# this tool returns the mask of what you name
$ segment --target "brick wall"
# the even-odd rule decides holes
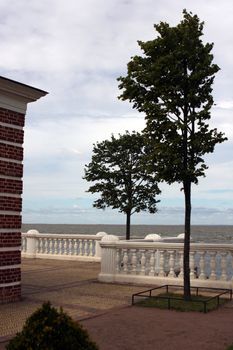
[[[23,171],[23,167],[22,163],[23,157],[23,141],[24,133],[23,129],[25,118],[24,114],[12,111],[4,108],[0,108],[0,303],[3,303],[18,300],[21,294],[21,289],[20,285],[21,279],[21,273],[20,269],[21,257],[20,251],[21,241],[21,217],[22,201],[21,197],[23,185],[22,181]]]

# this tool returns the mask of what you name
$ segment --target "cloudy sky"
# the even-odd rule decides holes
[[[136,40],[152,40],[155,36],[153,25],[161,21],[165,21],[174,26],[181,20],[183,7],[196,14],[205,22],[204,41],[214,42],[215,63],[222,69],[217,75],[214,86],[214,94],[216,105],[212,112],[212,124],[225,132],[229,141],[216,147],[216,152],[206,158],[209,167],[206,178],[200,179],[199,185],[193,187],[193,224],[233,224],[233,159],[232,155],[233,131],[233,2],[229,0],[97,0],[0,0],[0,75],[40,88],[49,92],[47,96],[28,107],[25,134],[24,188],[23,222],[28,223],[124,223],[124,216],[112,210],[102,211],[91,208],[94,196],[85,192],[89,185],[82,179],[84,165],[90,161],[93,143],[110,137],[112,133],[122,133],[126,130],[140,130],[145,126],[143,117],[128,104],[117,99],[119,92],[116,77],[126,74],[126,65],[132,56],[140,52]],[[171,186],[163,185],[159,213],[154,215],[144,213],[133,216],[133,224],[183,224],[183,194],[180,190],[180,186],[175,184]]]

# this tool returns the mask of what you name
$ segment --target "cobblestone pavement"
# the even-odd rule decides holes
[[[21,301],[9,304],[0,305],[0,343],[10,336],[21,330],[24,323],[28,316],[38,308],[45,301],[50,301],[53,306],[60,307],[76,320],[80,320],[102,314],[109,310],[123,306],[129,305],[132,293],[141,290],[141,287],[98,283],[97,278],[100,268],[100,263],[52,260],[36,259],[23,259],[22,264],[22,297]]]
[[[92,339],[97,342],[101,350],[129,350],[137,348],[148,350],[160,349],[165,350],[197,349],[208,350],[225,350],[233,341],[232,329],[233,309],[233,301],[218,310],[206,314],[153,309],[147,309],[129,306],[131,302],[131,295],[146,288],[141,286],[98,283],[97,278],[100,268],[100,263],[34,259],[22,259],[22,297],[21,301],[9,304],[0,305],[0,350],[4,349],[8,339],[21,330],[26,318],[46,301],[50,301],[53,306],[60,307],[76,320],[80,320],[90,334]]]

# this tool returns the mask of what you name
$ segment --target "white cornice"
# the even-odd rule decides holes
[[[0,107],[12,110],[20,113],[25,114],[27,105],[27,103],[33,102],[46,95],[47,92],[27,85],[8,79],[4,77],[0,76]]]

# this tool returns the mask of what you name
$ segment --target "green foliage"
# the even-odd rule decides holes
[[[76,322],[75,322],[65,313],[62,310],[58,311],[48,302],[46,303],[28,318],[23,328],[22,332],[18,333],[9,343],[6,348],[8,350],[79,350],[98,350],[97,346],[90,340],[87,332]]]
[[[90,163],[85,168],[84,179],[95,183],[89,188],[88,192],[95,193],[100,193],[100,197],[94,203],[94,207],[102,209],[109,207],[116,209],[128,215],[132,215],[133,213],[147,210],[151,213],[157,212],[156,205],[156,195],[160,193],[157,183],[157,175],[154,170],[151,173],[148,169],[147,165],[149,161],[145,149],[145,140],[141,134],[135,132],[131,133],[127,132],[123,135],[121,135],[117,138],[112,135],[111,140],[106,140],[95,145],[94,144],[92,159]]]
[[[211,52],[213,44],[204,44],[201,38],[203,34],[203,24],[198,17],[183,10],[184,19],[175,27],[171,27],[166,23],[162,22],[154,26],[159,36],[153,40],[145,42],[138,41],[139,45],[143,52],[143,56],[134,56],[128,64],[128,76],[119,78],[120,83],[119,88],[123,90],[121,99],[133,102],[133,107],[146,114],[147,126],[145,130],[149,143],[154,145],[154,153],[159,164],[160,177],[169,183],[182,182],[186,179],[197,184],[199,176],[203,176],[206,168],[203,155],[213,151],[216,144],[226,140],[222,133],[210,128],[208,122],[210,118],[210,110],[213,104],[212,89],[215,73],[220,69],[217,65],[212,63],[213,59]]]

